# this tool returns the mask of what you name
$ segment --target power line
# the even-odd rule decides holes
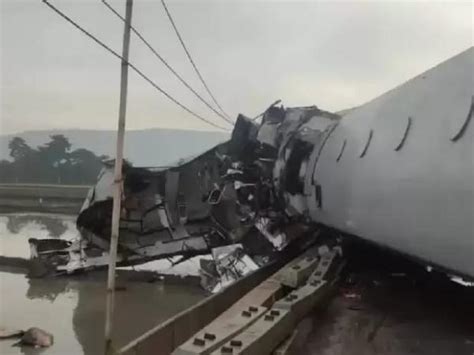
[[[225,112],[217,101],[213,94],[211,92],[209,88],[197,67],[190,54],[180,34],[170,13],[164,0],[161,0],[162,4],[176,34],[186,54],[196,73],[206,90],[214,102],[224,115],[229,119],[229,115]]]
[[[195,95],[209,108],[221,118],[227,122],[233,125],[233,122],[219,112],[213,107],[182,78],[171,66],[151,45],[141,34],[134,26],[130,26],[132,31],[149,49],[175,76],[180,82],[184,85]],[[126,19],[105,0],[102,0],[102,3],[114,14],[123,21]]]
[[[117,58],[125,62],[140,76],[161,93],[174,103],[190,114],[204,122],[217,128],[228,131],[228,129],[214,123],[199,115],[188,108],[160,87],[133,64],[129,61],[125,61],[123,57],[103,42],[86,30],[65,14],[60,10],[53,5],[47,0],[42,0],[46,5],[63,18],[68,22],[79,30],[88,37]]]

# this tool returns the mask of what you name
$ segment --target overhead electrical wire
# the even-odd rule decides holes
[[[88,37],[110,53],[119,59],[127,63],[130,68],[132,69],[141,77],[171,101],[177,105],[190,114],[202,121],[216,128],[227,131],[229,130],[207,119],[196,113],[187,107],[172,96],[159,86],[132,63],[129,61],[124,61],[123,57],[107,45],[82,27],[60,10],[52,4],[47,0],[42,0],[47,6]]]
[[[147,47],[175,76],[178,80],[196,96],[209,108],[216,114],[227,122],[233,125],[233,121],[228,118],[219,112],[212,106],[182,78],[170,64],[161,56],[143,36],[134,26],[130,26],[132,31]],[[104,5],[114,14],[125,23],[125,18],[116,10],[105,0],[101,0]]]
[[[170,22],[183,48],[187,56],[197,75],[208,93],[214,102],[221,111],[226,117],[230,119],[228,114],[224,111],[209,88],[201,74],[196,65],[182,38],[178,29],[170,13],[164,0],[160,0],[164,8]]]

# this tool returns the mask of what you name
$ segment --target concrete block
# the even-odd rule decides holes
[[[282,275],[280,280],[282,284],[289,287],[296,288],[304,284],[313,271],[318,265],[318,258],[312,255],[308,255],[291,267],[284,271]]]
[[[178,347],[173,353],[175,355],[205,355],[211,353],[230,339],[243,331],[251,325],[263,315],[267,310],[267,308],[258,306],[249,306],[238,314],[231,318],[226,318],[219,321],[214,321],[183,344]]]
[[[273,308],[287,310],[292,312],[296,320],[300,320],[315,307],[318,302],[323,299],[327,292],[328,286],[327,281],[321,280],[323,281],[314,282],[307,284],[293,291],[283,298],[274,304]]]
[[[293,331],[294,322],[294,318],[291,312],[286,310],[273,308],[269,310],[253,324],[244,331],[211,354],[218,355],[233,355],[237,354],[248,355],[259,355],[270,354],[278,345],[286,337]]]
[[[337,251],[333,250],[321,256],[321,257],[317,265],[317,266],[308,278],[307,282],[309,283],[314,282],[318,282],[325,279],[327,276],[329,270],[334,263],[336,258],[338,254]]]
[[[255,287],[248,292],[242,297],[206,326],[205,328],[215,328],[217,324],[222,324],[239,315],[244,310],[248,309],[248,307],[256,305],[263,307],[270,307],[277,300],[284,296],[284,288],[280,282],[281,276],[287,269],[296,264],[297,258],[287,263],[284,267],[280,269]],[[177,344],[181,344],[185,341],[189,341],[197,336],[202,332],[195,332],[191,338],[188,337]],[[224,290],[224,292],[231,292],[233,287],[232,284],[229,288]],[[181,329],[176,334],[182,334]],[[193,315],[197,312],[194,312]]]

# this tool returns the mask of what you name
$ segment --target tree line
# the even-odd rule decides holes
[[[96,156],[93,152],[83,148],[76,149],[71,151],[71,144],[66,136],[59,134],[57,135],[50,135],[50,141],[43,145],[33,148],[29,146],[23,138],[19,137],[14,137],[9,141],[9,146],[11,161],[7,160],[0,160],[0,183],[34,183],[57,184],[94,184],[103,165],[103,161],[110,158],[104,155]]]

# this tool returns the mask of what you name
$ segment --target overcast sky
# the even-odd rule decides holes
[[[168,0],[168,6],[199,68],[224,109],[234,117],[240,112],[253,117],[278,98],[282,99],[285,106],[312,105],[328,110],[338,110],[361,104],[473,45],[473,6],[471,2],[376,2],[218,1]],[[92,129],[115,129],[118,109],[120,62],[55,14],[40,0],[1,0],[1,107],[0,134],[13,133],[25,130],[77,128]],[[130,72],[127,128],[171,127],[207,130],[212,128],[197,120],[169,101],[135,74]],[[135,0],[132,23],[192,86],[207,98],[172,30],[159,0]],[[98,0],[49,0],[120,53],[124,25]],[[138,40],[132,36],[131,61],[179,100],[209,119],[219,122],[218,117],[211,112],[168,72]],[[111,4],[124,14],[125,0],[110,0]]]

